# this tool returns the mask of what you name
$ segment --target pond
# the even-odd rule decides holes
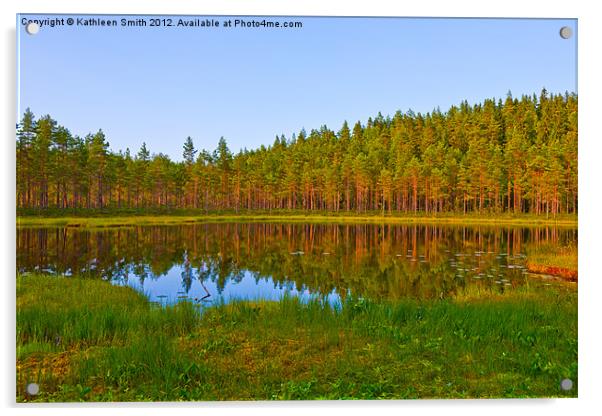
[[[391,300],[407,297],[423,299],[442,298],[468,294],[512,291],[528,285],[546,290],[550,280],[532,277],[525,269],[525,253],[528,246],[549,243],[565,244],[577,241],[577,230],[552,227],[530,227],[346,224],[205,223],[167,226],[136,226],[90,229],[66,228],[17,228],[17,269],[19,273],[38,272],[106,279],[117,285],[128,285],[146,294],[152,302],[167,304],[186,299],[206,305],[238,299],[253,300],[276,300],[286,295],[307,299],[317,297],[334,304],[349,296],[380,300]]]

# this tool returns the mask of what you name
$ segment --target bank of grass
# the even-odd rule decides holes
[[[511,294],[456,300],[418,301],[409,299],[392,303],[375,303],[359,299],[351,300],[334,309],[317,301],[304,304],[291,297],[277,302],[238,302],[200,310],[187,302],[165,308],[153,306],[131,288],[113,286],[103,281],[32,275],[17,277],[17,401],[101,401],[353,399],[521,397],[577,396],[577,295],[573,287],[562,285],[538,292],[523,289]],[[40,383],[40,395],[28,396],[25,389],[28,382]],[[565,377],[575,381],[573,390],[566,392],[558,387]]]
[[[578,251],[576,243],[565,245],[560,245],[549,243],[528,246],[526,250],[527,258],[526,266],[529,271],[536,273],[548,274],[558,276],[571,281],[577,281],[578,275]]]
[[[146,225],[162,225],[213,222],[293,222],[316,223],[386,223],[397,224],[430,223],[488,225],[515,225],[519,226],[542,225],[552,225],[566,227],[577,227],[577,215],[564,215],[553,217],[540,216],[528,214],[484,214],[473,213],[464,215],[456,213],[385,213],[381,211],[369,212],[316,212],[297,210],[252,210],[238,211],[230,210],[206,212],[202,210],[182,209],[153,209],[57,210],[17,210],[17,226],[52,226],[99,227]]]

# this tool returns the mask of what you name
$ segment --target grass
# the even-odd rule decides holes
[[[276,302],[237,302],[200,310],[188,302],[165,308],[151,306],[143,296],[129,288],[114,286],[104,281],[30,275],[17,277],[17,401],[96,401],[366,399],[517,397],[575,397],[577,393],[577,295],[575,287],[560,284],[545,292],[522,289],[512,294],[433,301],[402,300],[392,303],[375,303],[360,299],[347,300],[343,307],[334,309],[317,301],[302,303],[292,297]],[[24,389],[28,382],[40,383],[40,395],[28,396]],[[567,377],[576,383],[572,391],[562,391],[558,384]]]
[[[578,269],[578,250],[576,244],[563,245],[559,245],[551,243],[547,243],[534,246],[527,247],[527,268],[530,272],[548,274],[559,276],[569,280],[577,281]]]
[[[546,217],[527,214],[483,214],[473,213],[464,215],[456,213],[384,213],[380,211],[370,212],[316,212],[297,210],[249,210],[237,212],[230,210],[207,212],[203,210],[181,209],[143,209],[69,210],[27,210],[19,209],[17,213],[17,225],[21,227],[34,226],[110,227],[110,226],[178,224],[208,222],[260,221],[265,222],[368,223],[397,223],[401,224],[416,223],[478,224],[538,225],[551,224],[557,226],[577,227],[577,215],[564,215],[556,217]]]

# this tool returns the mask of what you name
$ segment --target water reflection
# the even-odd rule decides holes
[[[323,296],[332,303],[351,294],[377,299],[393,299],[403,297],[431,298],[451,296],[469,290],[505,291],[529,283],[524,267],[525,246],[549,242],[563,244],[577,240],[577,229],[474,227],[419,225],[340,225],[306,224],[221,223],[172,226],[147,226],[84,230],[73,228],[21,228],[17,230],[17,269],[21,272],[35,271],[109,279],[117,284],[129,285],[147,293],[152,301],[166,303],[184,299],[191,299],[200,303],[230,300],[234,298],[255,299],[277,299],[286,293],[304,298]]]

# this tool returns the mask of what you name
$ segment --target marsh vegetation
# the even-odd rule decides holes
[[[511,294],[481,296],[469,299],[421,300],[408,299],[376,303],[368,300],[348,298],[338,309],[316,300],[305,302],[287,296],[278,302],[261,301],[223,304],[202,310],[187,300],[168,307],[152,306],[142,295],[129,288],[114,286],[105,281],[32,275],[18,278],[18,401],[63,401],[332,399],[514,397],[541,397],[576,396],[576,388],[567,392],[560,389],[560,379],[577,379],[576,291],[559,283],[545,292],[524,288]],[[28,382],[38,382],[42,388],[40,396],[28,396],[24,390]]]
[[[345,399],[453,397],[540,397],[575,396],[578,390],[562,391],[558,385],[564,377],[577,381],[577,284],[547,276],[534,278],[527,271],[528,253],[540,253],[548,247],[576,246],[577,231],[571,228],[498,226],[258,223],[205,223],[184,225],[95,228],[19,228],[17,235],[17,367],[18,401]],[[24,390],[28,382],[40,383],[41,394],[30,396]]]

